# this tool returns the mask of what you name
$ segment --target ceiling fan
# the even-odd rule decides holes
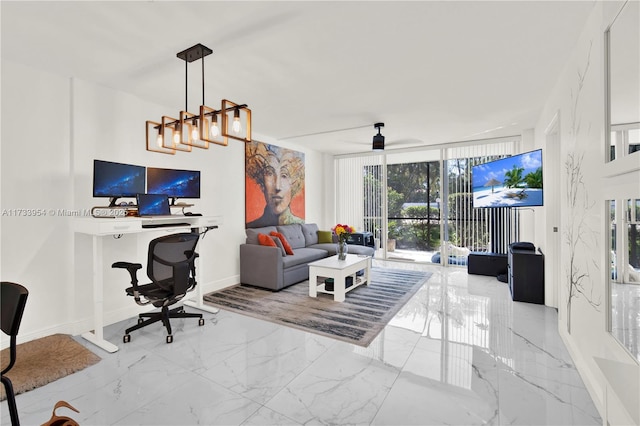
[[[375,151],[383,151],[385,147],[385,139],[384,135],[381,134],[381,128],[384,127],[384,123],[380,122],[374,124],[374,128],[376,128],[378,132],[377,134],[373,136],[372,146],[372,150]]]
[[[395,148],[397,148],[403,145],[410,146],[416,146],[424,144],[422,140],[413,138],[403,139],[396,139],[388,141],[385,137],[381,132],[381,128],[384,128],[384,123],[380,122],[374,124],[374,129],[377,129],[377,134],[374,134],[371,142],[372,146],[372,151],[383,151],[391,145]],[[351,141],[349,142],[362,145],[369,142],[359,141]]]
[[[386,125],[382,122],[378,122],[372,125],[377,132],[378,133],[373,135],[371,142],[360,140],[344,140],[345,143],[362,145],[365,144],[371,144],[373,151],[383,151],[387,147],[391,145],[395,147],[402,145],[414,146],[424,144],[422,140],[413,138],[405,139],[399,139],[387,141],[385,136],[381,134],[381,129]],[[316,132],[280,138],[278,140],[296,139],[306,137],[323,135],[337,133],[347,132],[371,127],[371,124],[357,126]]]

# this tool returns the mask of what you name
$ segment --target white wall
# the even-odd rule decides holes
[[[603,34],[620,3],[597,3],[568,62],[544,108],[535,131],[538,146],[546,146],[545,131],[557,113],[560,121],[560,159],[545,157],[547,170],[551,167],[559,169],[561,225],[560,281],[558,285],[559,330],[605,423],[618,424],[640,423],[639,400],[640,367],[606,331],[606,286],[608,265],[605,259],[606,245],[604,202],[608,189],[602,176],[604,165],[604,49]],[[572,299],[570,315],[568,305],[572,266],[573,264],[573,282],[581,273],[586,275],[578,280],[583,293]],[[573,179],[567,167],[573,157],[575,175]],[[573,203],[567,194],[572,187],[577,195]],[[550,242],[545,240],[542,244],[543,249]],[[576,242],[573,248],[569,240]]]
[[[15,281],[26,286],[30,293],[18,341],[27,341],[57,332],[78,334],[92,329],[93,299],[91,281],[92,237],[73,233],[70,225],[73,218],[57,213],[58,209],[75,211],[105,204],[108,200],[92,197],[92,176],[93,160],[98,159],[156,167],[202,170],[201,200],[194,200],[192,211],[222,217],[223,225],[206,235],[199,245],[201,257],[199,272],[204,292],[239,283],[239,244],[244,242],[244,143],[230,139],[228,147],[213,145],[207,151],[194,148],[192,153],[181,152],[171,155],[148,152],[145,148],[145,120],[157,120],[164,114],[177,114],[177,110],[149,103],[134,96],[72,77],[62,77],[7,61],[2,61],[2,211],[10,212],[14,209],[42,209],[55,212],[39,217],[14,216],[5,213],[2,217],[2,280]],[[104,237],[105,323],[111,323],[130,317],[139,311],[133,300],[123,292],[129,281],[127,273],[109,268],[118,259],[145,263],[148,241],[163,231],[139,235],[125,235],[119,239]],[[323,223],[325,181],[313,177],[322,175],[326,157],[314,151],[301,148],[293,143],[282,144],[266,136],[253,133],[256,140],[305,152],[306,180],[306,221]]]
[[[71,236],[66,219],[54,216],[49,210],[70,206],[72,178],[70,172],[70,85],[68,79],[39,72],[29,68],[10,64],[2,61],[2,161],[1,165],[2,183],[1,191],[2,229],[2,280],[20,283],[31,289],[37,286],[38,290],[31,292],[23,319],[21,330],[41,330],[42,334],[48,334],[55,329],[55,324],[67,323],[72,316],[73,300],[70,263],[71,249]]]

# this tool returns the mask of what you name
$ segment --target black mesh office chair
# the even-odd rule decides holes
[[[16,359],[16,341],[18,332],[29,292],[26,288],[21,285],[10,282],[0,282],[1,312],[1,328],[4,333],[10,336],[10,358],[9,363],[6,367],[2,369],[0,376],[6,392],[11,421],[12,426],[19,426],[19,419],[15,400],[15,396],[11,380],[4,375],[14,366]]]
[[[155,322],[162,321],[168,332],[166,343],[172,343],[173,339],[170,318],[199,318],[199,326],[205,325],[202,314],[185,313],[182,306],[170,310],[169,307],[182,299],[188,292],[194,290],[197,284],[195,277],[195,260],[198,256],[195,250],[200,234],[196,233],[179,233],[160,237],[151,241],[149,245],[147,271],[147,276],[153,282],[139,286],[137,278],[137,270],[143,268],[140,263],[117,262],[112,265],[113,268],[127,269],[131,277],[132,286],[126,289],[127,294],[134,297],[137,304],[142,305],[152,304],[156,307],[161,308],[160,312],[143,313],[139,315],[138,324],[127,329],[123,338],[123,343],[127,343],[131,340],[130,333]]]

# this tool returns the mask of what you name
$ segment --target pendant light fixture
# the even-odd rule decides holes
[[[385,138],[382,134],[381,135],[380,128],[384,127],[384,123],[375,123],[374,126],[378,131],[378,133],[377,134],[373,136],[372,146],[372,150],[375,151],[383,151],[385,146]]]
[[[223,98],[220,110],[205,106],[204,57],[212,53],[211,49],[201,44],[197,44],[177,54],[177,57],[185,61],[185,109],[179,113],[178,119],[163,115],[161,122],[146,121],[146,150],[168,154],[173,154],[177,151],[191,152],[192,147],[208,149],[210,143],[227,146],[229,138],[237,139],[245,142],[251,142],[251,113],[246,104],[238,105]],[[197,114],[188,112],[188,64],[198,59],[202,59],[202,103]],[[230,121],[229,114],[233,114]]]
[[[239,105],[228,100],[224,99],[222,101],[221,111],[223,111],[222,118],[222,127],[221,132],[222,136],[246,142],[251,142],[251,110],[247,108],[247,104]]]

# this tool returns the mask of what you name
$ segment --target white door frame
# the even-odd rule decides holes
[[[545,232],[546,236],[545,269],[545,305],[558,309],[561,275],[561,218],[560,214],[561,192],[561,154],[560,111],[557,111],[545,131],[545,153],[544,157],[545,169],[544,189],[545,195]]]

